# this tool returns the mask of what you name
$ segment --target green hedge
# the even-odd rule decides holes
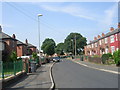
[[[117,66],[120,66],[120,48],[119,50],[114,52],[113,55],[114,60]]]

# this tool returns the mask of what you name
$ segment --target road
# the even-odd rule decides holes
[[[60,62],[59,62],[54,65],[52,70],[55,83],[57,89],[58,88],[118,88],[118,75],[116,74],[111,73],[97,70],[82,66],[69,60],[64,60]]]

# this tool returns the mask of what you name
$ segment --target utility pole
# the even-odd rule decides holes
[[[76,58],[76,34],[75,36],[75,60]]]

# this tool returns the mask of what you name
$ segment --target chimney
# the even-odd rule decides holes
[[[0,24],[0,32],[2,32],[2,28]]]
[[[111,32],[115,30],[114,29],[112,26],[110,29]]]
[[[16,37],[14,33],[12,36],[12,38],[14,38],[15,40]]]
[[[98,35],[98,39],[99,38],[102,36]]]
[[[94,37],[94,40],[97,40],[97,37]]]
[[[102,33],[102,37],[106,36],[104,35],[106,34]]]
[[[118,28],[120,28],[120,21],[118,24]]]
[[[28,44],[28,40],[26,38],[25,43]]]

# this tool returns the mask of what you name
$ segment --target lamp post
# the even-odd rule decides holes
[[[42,63],[40,57],[40,49],[41,51],[40,46],[40,21],[39,17],[44,15],[40,14],[38,14],[38,34],[39,42],[38,40],[39,44],[39,54],[40,66]]]

